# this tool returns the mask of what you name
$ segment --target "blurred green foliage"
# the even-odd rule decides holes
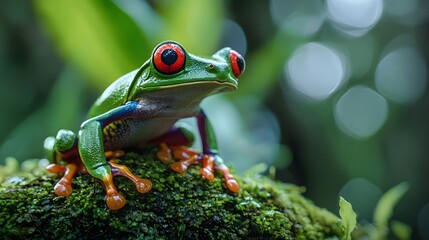
[[[112,81],[134,68],[138,68],[149,56],[154,45],[166,39],[173,39],[182,43],[191,51],[206,54],[212,53],[218,41],[221,27],[223,12],[223,6],[220,1],[213,1],[206,3],[195,1],[161,1],[156,4],[160,13],[154,12],[147,3],[138,1],[117,2],[100,0],[90,1],[58,1],[43,0],[35,2],[35,7],[43,25],[58,47],[62,56],[83,72],[93,84],[102,92]],[[145,15],[140,19],[134,19],[123,10],[133,11],[133,7],[152,13]],[[153,23],[157,28],[151,27]],[[196,19],[204,19],[197,22]]]
[[[53,135],[61,128],[77,130],[92,102],[116,78],[138,67],[149,58],[153,48],[158,42],[169,39],[180,41],[189,51],[198,55],[209,55],[225,45],[245,50],[247,69],[240,81],[239,90],[225,97],[216,97],[207,104],[215,118],[219,120],[215,125],[220,137],[226,152],[236,152],[228,160],[240,170],[262,161],[276,167],[275,175],[281,180],[294,182],[306,186],[308,196],[318,204],[334,211],[338,208],[337,199],[341,192],[349,193],[346,199],[362,209],[353,208],[358,214],[358,221],[370,220],[367,213],[359,215],[359,211],[373,211],[382,192],[401,182],[409,182],[410,189],[395,209],[394,218],[413,226],[413,236],[429,236],[428,231],[417,229],[417,216],[425,204],[429,204],[429,193],[426,189],[429,151],[429,124],[427,83],[414,102],[404,103],[396,100],[393,89],[382,90],[376,76],[399,76],[407,73],[398,70],[414,69],[404,61],[388,66],[383,74],[379,66],[389,54],[404,47],[411,47],[424,58],[417,63],[427,72],[428,15],[429,3],[417,0],[400,2],[392,0],[367,2],[382,5],[381,13],[372,19],[380,19],[363,30],[351,28],[352,24],[341,24],[340,19],[348,16],[340,10],[332,11],[330,5],[342,1],[285,1],[277,0],[263,1],[251,0],[223,1],[163,0],[159,1],[127,0],[59,1],[40,0],[36,1],[7,1],[0,3],[0,68],[2,75],[0,86],[0,109],[2,116],[0,127],[0,162],[13,155],[20,161],[42,156],[42,142],[46,136]],[[293,83],[291,59],[296,58],[298,50],[310,43],[332,53],[340,60],[344,76],[324,100],[314,99],[304,94]],[[386,102],[386,119],[372,135],[362,138],[350,135],[339,122],[336,113],[340,101],[354,86],[365,86]],[[366,179],[368,184],[358,189],[370,186],[375,191],[365,193],[349,188],[354,179]],[[310,67],[305,73],[317,75],[328,59],[320,62],[307,62]],[[366,118],[357,114],[349,126],[365,126]],[[237,45],[235,33],[244,31],[245,40]],[[407,227],[398,223],[393,229],[406,234]],[[234,22],[239,28],[228,29],[228,22]],[[422,216],[428,222],[418,223],[428,226],[429,216]]]
[[[147,51],[149,43],[148,37],[129,16],[119,9],[117,5],[110,1],[42,1],[35,1],[36,10],[40,17],[44,26],[58,47],[62,56],[72,63],[81,70],[101,89],[109,84],[111,80],[120,77],[125,72],[129,71],[130,67],[137,67],[140,63],[142,58],[146,58],[150,55]]]
[[[394,207],[407,191],[408,191],[409,187],[407,183],[402,183],[387,191],[380,199],[376,207],[374,214],[374,223],[376,227],[377,231],[374,231],[374,235],[370,237],[373,239],[388,239],[386,238],[388,231],[389,221],[393,214],[393,209]]]

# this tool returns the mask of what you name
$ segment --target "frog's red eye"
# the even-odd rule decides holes
[[[185,64],[185,53],[182,47],[175,43],[166,43],[161,45],[154,51],[153,58],[153,64],[157,71],[163,74],[169,75],[174,74],[180,71],[184,68]]]
[[[232,67],[233,72],[235,76],[236,77],[238,78],[244,72],[245,66],[245,62],[243,57],[237,52],[233,50],[231,50],[230,53],[230,59]]]

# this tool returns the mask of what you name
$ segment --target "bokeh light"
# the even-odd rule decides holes
[[[241,115],[237,107],[229,102],[223,95],[217,95],[205,99],[201,105],[214,127],[220,150],[223,158],[233,165],[238,172],[243,172],[256,164],[263,162],[272,164],[282,149],[279,144],[280,140],[279,127],[278,122],[273,113],[259,105],[257,100],[252,98],[245,98],[246,104],[245,108],[251,109],[245,119]],[[198,137],[195,146],[201,146]],[[195,124],[194,120],[191,124]],[[194,129],[197,129],[195,125]]]
[[[417,49],[410,47],[405,47],[396,49],[387,54],[379,63],[376,70],[375,79],[377,90],[382,94],[391,100],[401,103],[408,104],[413,103],[421,97],[425,90],[427,82],[427,74],[426,63],[421,53]]]
[[[351,76],[350,76],[353,80],[357,80],[362,78],[366,74],[368,74],[374,64],[375,56],[376,55],[375,51],[376,49],[374,37],[370,33],[358,38],[350,38],[342,44],[345,49],[346,55],[350,63],[350,72]]]
[[[338,195],[343,197],[352,204],[355,211],[359,213],[358,218],[360,219],[371,220],[372,218],[374,209],[381,195],[381,190],[375,185],[366,179],[362,178],[356,178],[351,180],[343,186]]]
[[[365,86],[360,85],[351,88],[339,99],[335,106],[334,113],[337,125],[346,133],[355,138],[366,138],[371,136],[377,132],[383,125],[387,119],[388,111],[388,105],[386,100],[379,94],[373,90]]]
[[[343,32],[353,36],[359,36],[363,35],[369,31],[378,21],[383,11],[383,0],[327,0],[326,4],[327,12],[330,18],[336,25]]]
[[[46,136],[55,134],[62,127],[77,131],[90,106],[100,92],[118,76],[138,67],[148,58],[154,46],[161,41],[169,39],[179,41],[193,54],[207,56],[224,47],[232,47],[245,57],[247,70],[239,80],[239,91],[214,96],[204,100],[202,106],[214,126],[222,158],[240,174],[256,164],[263,163],[276,168],[276,178],[306,187],[308,197],[319,205],[337,213],[339,194],[351,202],[361,221],[359,230],[376,229],[364,222],[371,219],[374,203],[385,190],[405,180],[411,187],[395,208],[389,223],[399,220],[414,228],[412,239],[429,239],[429,194],[426,184],[429,180],[425,170],[429,169],[428,80],[428,48],[429,0],[330,0],[208,1],[195,4],[195,1],[88,1],[83,4],[71,4],[66,1],[48,1],[2,1],[0,11],[0,69],[3,69],[0,91],[3,104],[0,109],[4,116],[0,125],[0,162],[8,156],[21,160],[43,156],[42,142]],[[199,134],[194,119],[189,119],[195,131],[195,136]],[[92,54],[81,49],[100,49]],[[390,228],[388,237],[396,237]],[[92,21],[86,21],[84,16],[91,16]],[[200,148],[198,141],[194,147]]]
[[[287,1],[281,0],[270,0],[270,9],[271,15],[274,21],[285,30],[297,35],[304,36],[308,36],[312,35],[318,31],[324,22],[325,18],[322,2],[317,0],[306,0],[308,1],[292,0]]]
[[[426,22],[429,15],[429,6],[428,1],[411,0],[404,1],[398,0],[385,0],[385,14],[392,18],[389,18],[394,22],[402,26],[407,27],[415,27],[422,23]]]
[[[242,55],[245,56],[247,51],[247,41],[246,36],[241,26],[236,22],[229,19],[228,19],[224,21],[223,27],[223,31],[221,36],[220,47],[230,47],[238,52]]]
[[[418,215],[418,223],[419,229],[420,239],[429,239],[429,203],[428,203],[421,209]]]
[[[405,0],[407,1],[401,0],[385,0],[385,12],[395,16],[403,16],[413,12],[416,9],[418,0]]]
[[[320,43],[307,43],[294,52],[285,69],[289,85],[302,94],[315,100],[322,100],[327,98],[338,89],[345,80],[346,70],[344,60],[337,51],[327,46]]]

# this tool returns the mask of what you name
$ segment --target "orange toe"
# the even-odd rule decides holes
[[[190,158],[190,154],[189,154],[185,151],[183,149],[179,148],[180,149],[175,149],[173,152],[173,156],[178,159],[188,159]]]
[[[50,165],[46,166],[46,170],[52,173],[63,173],[67,171],[66,167],[58,164],[48,164]]]
[[[114,210],[118,210],[122,208],[125,205],[126,201],[124,197],[119,193],[112,193],[114,194],[107,195],[106,198],[106,203],[109,209]]]
[[[55,193],[59,196],[69,196],[72,192],[72,187],[70,183],[69,183],[65,180],[61,180],[55,185],[54,189]]]
[[[240,188],[238,182],[234,179],[228,179],[226,182],[226,184],[228,188],[231,192],[235,192],[233,193],[239,192]]]
[[[212,181],[214,180],[214,176],[212,172],[208,169],[206,168],[202,168],[201,167],[200,172],[204,178],[208,180],[208,181]]]
[[[152,188],[152,184],[150,180],[145,179],[141,179],[137,182],[136,183],[136,187],[138,192],[143,193],[149,192]]]
[[[157,156],[159,160],[165,163],[167,163],[171,162],[172,158],[171,154],[167,152],[163,151],[159,151],[158,153],[157,151]]]
[[[179,162],[175,162],[175,163],[171,165],[171,169],[178,173],[185,173],[188,167],[185,163],[184,165],[180,160]]]

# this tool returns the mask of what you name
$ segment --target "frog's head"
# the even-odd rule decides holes
[[[179,43],[172,41],[167,41],[159,44],[153,51],[151,59],[142,68],[140,73],[144,88],[147,91],[190,86],[197,87],[203,85],[210,86],[214,92],[219,92],[235,90],[238,85],[238,78],[244,72],[245,66],[245,62],[242,56],[235,51],[228,48],[223,48],[210,57],[200,57],[187,52]]]

